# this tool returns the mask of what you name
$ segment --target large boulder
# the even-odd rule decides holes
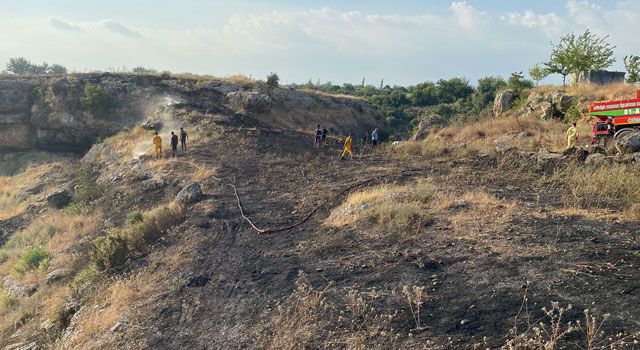
[[[625,132],[621,132],[615,139],[615,146],[618,151],[623,154],[632,153],[640,151],[640,133],[635,131],[630,130]]]
[[[554,114],[554,110],[553,106],[550,102],[544,101],[542,102],[541,102],[539,106],[540,110],[541,113],[540,118],[546,120],[552,118]]]
[[[274,101],[268,95],[257,92],[249,91],[236,91],[227,94],[226,103],[228,106],[237,112],[251,114],[264,114],[270,112]]]
[[[417,130],[413,137],[415,141],[421,141],[427,138],[430,133],[430,129],[435,126],[441,126],[445,124],[445,119],[438,115],[432,115],[423,119],[419,122]]]
[[[574,96],[567,95],[561,92],[555,92],[552,96],[552,102],[556,109],[562,113],[566,113],[571,107],[574,104],[575,98]]]
[[[57,209],[63,208],[71,202],[72,198],[71,194],[65,189],[61,189],[51,193],[46,196],[46,200],[49,205]]]
[[[34,294],[38,289],[32,286],[27,286],[15,281],[10,275],[3,277],[2,283],[5,293],[14,296],[24,297],[28,297]]]
[[[498,116],[503,113],[510,108],[513,104],[517,96],[515,92],[511,91],[505,91],[498,94],[497,95],[494,101],[494,106],[493,111],[496,116]]]
[[[195,182],[190,184],[180,191],[176,196],[176,202],[177,202],[183,205],[187,205],[197,203],[203,199],[203,195],[201,187],[199,183]]]

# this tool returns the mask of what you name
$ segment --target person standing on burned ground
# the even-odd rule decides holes
[[[186,140],[187,142],[188,136],[188,135],[184,128],[180,128],[180,137],[181,149],[186,151],[187,149]]]
[[[322,128],[321,141],[321,147],[324,147],[325,145],[328,133],[327,129],[323,126]]]
[[[316,129],[315,132],[314,148],[320,148],[321,144],[322,136],[322,132],[320,124],[318,124]]]
[[[170,140],[172,151],[172,158],[176,158],[177,156],[177,149],[179,141],[178,137],[172,130],[171,135],[171,140]]]

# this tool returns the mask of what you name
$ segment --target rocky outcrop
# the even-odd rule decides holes
[[[183,205],[187,205],[197,203],[203,199],[203,195],[201,187],[199,183],[195,182],[187,186],[176,195],[176,202],[177,202]]]
[[[53,192],[47,195],[46,198],[47,203],[54,208],[59,209],[63,208],[71,202],[72,198],[71,194],[65,189],[61,189]]]
[[[494,105],[493,109],[494,115],[498,116],[505,112],[506,110],[510,109],[514,102],[517,96],[514,91],[505,91],[497,95],[494,101]]]
[[[567,95],[561,92],[557,91],[552,94],[552,101],[554,108],[563,113],[567,113],[570,108],[574,105],[575,101],[575,96]]]
[[[252,115],[268,113],[270,112],[273,104],[273,101],[270,96],[262,93],[251,91],[235,91],[227,94],[226,99],[226,105],[237,112],[244,113]]]
[[[447,122],[444,118],[438,115],[431,115],[422,119],[419,123],[416,131],[414,134],[413,139],[416,141],[422,141],[427,138],[431,131],[430,129],[436,126],[442,126]]]

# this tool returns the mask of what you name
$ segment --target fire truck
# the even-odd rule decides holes
[[[602,139],[606,140],[611,138],[617,140],[630,133],[640,132],[640,90],[638,90],[634,99],[622,100],[615,100],[599,102],[595,102],[589,106],[589,114],[596,118],[593,130],[593,139],[594,143],[598,143]]]

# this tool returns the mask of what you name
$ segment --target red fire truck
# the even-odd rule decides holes
[[[589,114],[595,117],[596,119],[593,131],[594,133],[594,143],[598,142],[602,139],[607,139],[611,137],[618,139],[623,135],[632,132],[640,132],[640,90],[638,90],[635,99],[606,101],[593,103],[589,107]]]

